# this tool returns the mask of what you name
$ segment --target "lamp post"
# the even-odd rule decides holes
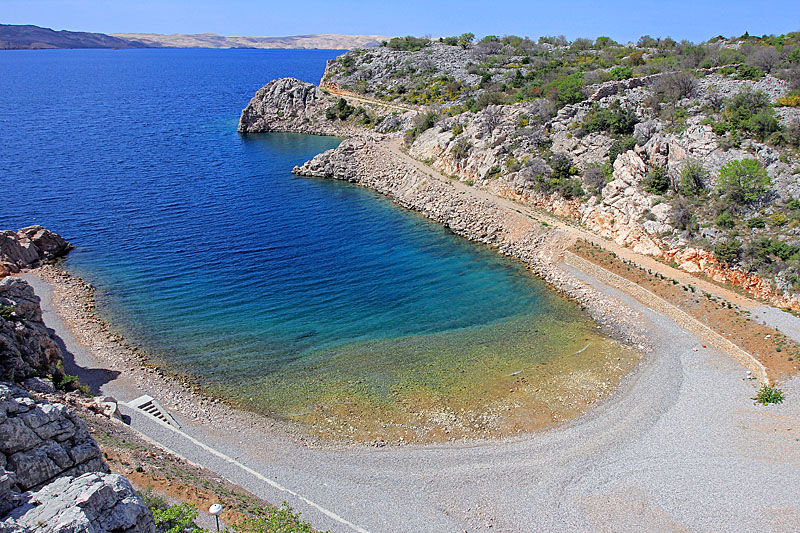
[[[209,513],[214,516],[216,520],[216,524],[217,532],[221,531],[219,530],[219,516],[224,508],[220,504],[216,503],[216,504],[211,505],[209,509]]]

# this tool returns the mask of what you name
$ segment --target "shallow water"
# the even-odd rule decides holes
[[[165,367],[192,376],[202,388],[252,410],[319,424],[329,418],[342,425],[363,417],[346,436],[369,438],[381,432],[377,417],[402,426],[423,410],[461,409],[477,413],[508,399],[506,391],[524,376],[552,392],[560,388],[544,367],[564,378],[575,369],[595,368],[594,380],[602,380],[624,349],[599,336],[583,314],[516,263],[465,240],[370,191],[346,183],[293,177],[290,168],[337,144],[339,139],[287,134],[239,136],[236,131],[237,116],[257,89],[272,78],[289,75],[317,82],[332,51],[185,50],[3,52],[0,56],[0,176],[5,192],[0,227],[13,229],[37,222],[62,234],[77,246],[65,265],[97,286],[100,309],[124,334],[147,349]]]

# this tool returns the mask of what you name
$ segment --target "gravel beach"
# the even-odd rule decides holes
[[[800,379],[781,384],[787,400],[779,406],[754,406],[751,398],[757,384],[733,358],[710,347],[664,315],[651,311],[629,296],[577,270],[570,272],[605,294],[638,311],[639,326],[647,331],[652,353],[623,383],[615,394],[584,417],[553,429],[504,440],[377,448],[316,446],[288,427],[275,428],[275,422],[232,410],[184,390],[133,360],[115,360],[111,354],[125,352],[102,340],[83,338],[73,315],[68,328],[61,316],[70,314],[64,286],[81,281],[46,271],[25,276],[42,299],[45,321],[65,342],[74,366],[66,366],[93,386],[126,402],[144,392],[157,398],[181,423],[183,433],[217,452],[217,456],[129,410],[133,427],[271,502],[286,499],[318,528],[336,531],[419,531],[646,530],[795,531],[800,520],[800,509],[794,489],[800,482]]]

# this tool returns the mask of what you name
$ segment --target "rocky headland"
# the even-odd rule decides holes
[[[633,45],[551,42],[489,37],[478,43],[455,38],[437,41],[399,39],[385,47],[351,51],[327,64],[315,113],[304,120],[301,105],[291,109],[292,122],[281,122],[280,130],[380,139],[391,135],[404,137],[404,151],[436,171],[473,186],[567,218],[612,241],[718,283],[727,284],[778,307],[800,309],[800,287],[792,258],[799,249],[796,233],[800,187],[800,160],[797,156],[800,109],[796,106],[798,78],[794,60],[782,59],[769,43],[740,40],[704,42],[692,52],[711,59],[691,65],[682,47],[646,41]],[[272,131],[250,126],[286,107],[279,91],[288,82],[276,81],[262,89],[243,115],[239,131]],[[767,176],[769,185],[745,201],[725,177],[743,161],[755,161],[754,173]],[[546,59],[562,61],[562,78],[544,77]],[[567,65],[588,60],[616,66],[579,71]],[[720,64],[720,57],[731,56],[741,63]],[[342,98],[358,114],[343,112]]]
[[[570,63],[623,45],[581,43],[585,50],[558,43],[488,38],[476,44],[465,37],[451,40],[397,39],[380,48],[352,51],[328,63],[319,88],[293,79],[275,80],[259,90],[240,117],[239,132],[289,131],[347,137],[339,146],[292,170],[295,174],[345,180],[369,187],[469,238],[524,261],[539,276],[581,303],[614,337],[642,346],[646,335],[633,326],[632,312],[572,276],[560,264],[579,262],[568,250],[581,238],[613,251],[620,247],[657,260],[667,274],[676,269],[709,291],[739,301],[730,288],[778,307],[800,310],[792,257],[800,248],[796,241],[795,209],[800,214],[800,164],[793,147],[800,118],[797,108],[781,105],[794,88],[793,70],[779,71],[777,60],[770,72],[750,75],[750,45],[728,42],[701,45],[704,54],[726,54],[739,49],[745,65],[726,66],[698,64],[695,68],[645,68],[656,55],[652,43],[628,45],[630,56],[609,60],[618,66],[579,74],[565,68],[564,78],[543,84],[536,75],[547,57]],[[722,176],[748,164],[766,185],[748,201]],[[766,380],[767,370],[749,354],[719,338],[719,343]],[[773,135],[754,133],[759,119]],[[680,46],[670,53],[681,59]],[[746,126],[736,116],[752,120]]]

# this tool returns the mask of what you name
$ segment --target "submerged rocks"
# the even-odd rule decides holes
[[[35,225],[21,229],[16,232],[9,230],[0,231],[0,278],[25,269],[37,266],[43,261],[55,259],[66,254],[73,247],[59,235],[40,226]]]

